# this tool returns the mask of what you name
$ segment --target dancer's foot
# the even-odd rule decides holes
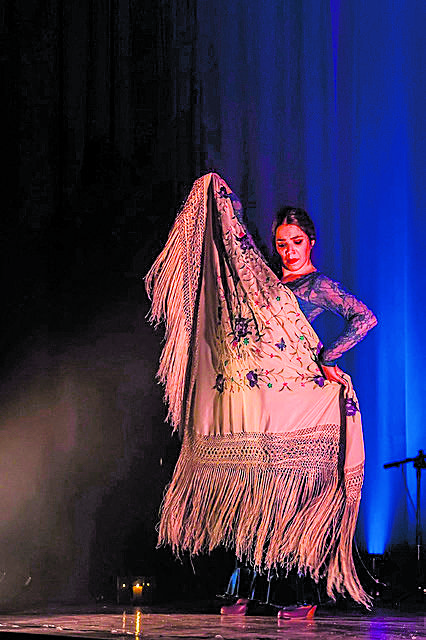
[[[301,619],[313,619],[317,606],[318,605],[303,605],[299,606],[284,608],[280,609],[278,613],[278,621],[282,620]]]
[[[249,600],[245,598],[239,598],[235,604],[222,606],[220,611],[221,615],[246,615],[247,611],[247,607],[249,602]]]

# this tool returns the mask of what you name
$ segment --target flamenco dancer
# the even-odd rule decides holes
[[[308,575],[316,582],[325,577],[329,597],[346,594],[369,608],[370,602],[357,577],[352,556],[352,544],[358,513],[363,479],[364,453],[360,412],[350,377],[335,365],[335,360],[365,336],[377,321],[367,307],[337,284],[316,270],[310,259],[316,231],[308,215],[302,209],[284,208],[277,215],[274,232],[276,250],[282,261],[282,280],[276,276],[264,260],[242,222],[241,205],[224,180],[215,173],[198,178],[174,224],[165,247],[146,276],[146,287],[152,299],[151,321],[165,320],[166,334],[158,375],[165,386],[171,424],[183,437],[181,453],[163,503],[159,532],[159,544],[169,544],[177,555],[184,550],[194,555],[221,546],[233,549],[238,559],[251,567],[256,574],[296,570],[299,575]],[[324,310],[336,311],[348,321],[345,331],[325,349],[310,324]],[[246,613],[248,598],[236,604],[221,609],[223,613]],[[303,609],[302,614],[314,615],[314,606]],[[291,612],[281,609],[278,617],[291,617]]]

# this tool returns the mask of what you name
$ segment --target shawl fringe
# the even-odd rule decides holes
[[[170,233],[164,249],[157,258],[145,278],[145,285],[152,302],[149,321],[157,327],[161,321],[165,321],[165,345],[161,354],[157,377],[165,386],[165,397],[169,407],[168,416],[175,430],[179,427],[182,404],[182,394],[177,390],[183,390],[186,368],[186,361],[181,355],[187,352],[189,339],[185,326],[185,317],[183,313],[183,266],[180,254],[180,247],[177,222]]]
[[[259,465],[232,465],[195,463],[184,442],[183,449],[162,506],[158,546],[169,545],[177,556],[187,551],[192,555],[208,552],[219,546],[234,549],[239,559],[244,560],[260,572],[283,567],[287,572],[294,568],[300,573],[311,576],[316,582],[327,575],[327,593],[334,600],[337,594],[349,593],[354,600],[371,609],[372,601],[359,582],[353,562],[352,545],[359,509],[359,498],[347,499],[344,481],[336,475],[331,481],[329,473],[274,469]]]
[[[165,399],[168,406],[168,417],[175,431],[182,430],[183,402],[190,347],[194,308],[194,304],[199,284],[201,257],[205,223],[205,215],[195,215],[199,208],[206,206],[207,186],[212,178],[210,173],[195,181],[189,197],[174,223],[163,251],[158,256],[145,277],[145,286],[152,304],[148,319],[156,328],[163,320],[165,324],[165,345],[161,354],[157,377],[165,387]]]

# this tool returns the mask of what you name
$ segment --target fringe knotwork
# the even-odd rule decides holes
[[[287,571],[294,567],[303,574],[310,574],[315,581],[327,575],[327,594],[334,599],[336,594],[348,592],[354,599],[369,608],[372,602],[359,582],[353,562],[352,547],[361,494],[338,477],[337,468],[330,476],[330,468],[314,465],[306,469],[282,467],[251,461],[237,463],[196,461],[186,439],[171,483],[165,496],[159,530],[159,545],[168,544],[178,556],[183,550],[195,555],[222,546],[234,549],[240,559],[244,558],[254,567],[261,571],[283,566]],[[362,486],[362,465],[348,474],[357,485]]]

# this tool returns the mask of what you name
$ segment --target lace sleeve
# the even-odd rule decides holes
[[[362,302],[336,282],[321,274],[316,280],[314,285],[309,293],[309,301],[325,310],[329,310],[345,318],[346,324],[341,334],[330,344],[326,346],[320,355],[320,359],[324,365],[334,365],[336,359],[363,339],[366,335],[377,323],[377,319],[370,309]]]

